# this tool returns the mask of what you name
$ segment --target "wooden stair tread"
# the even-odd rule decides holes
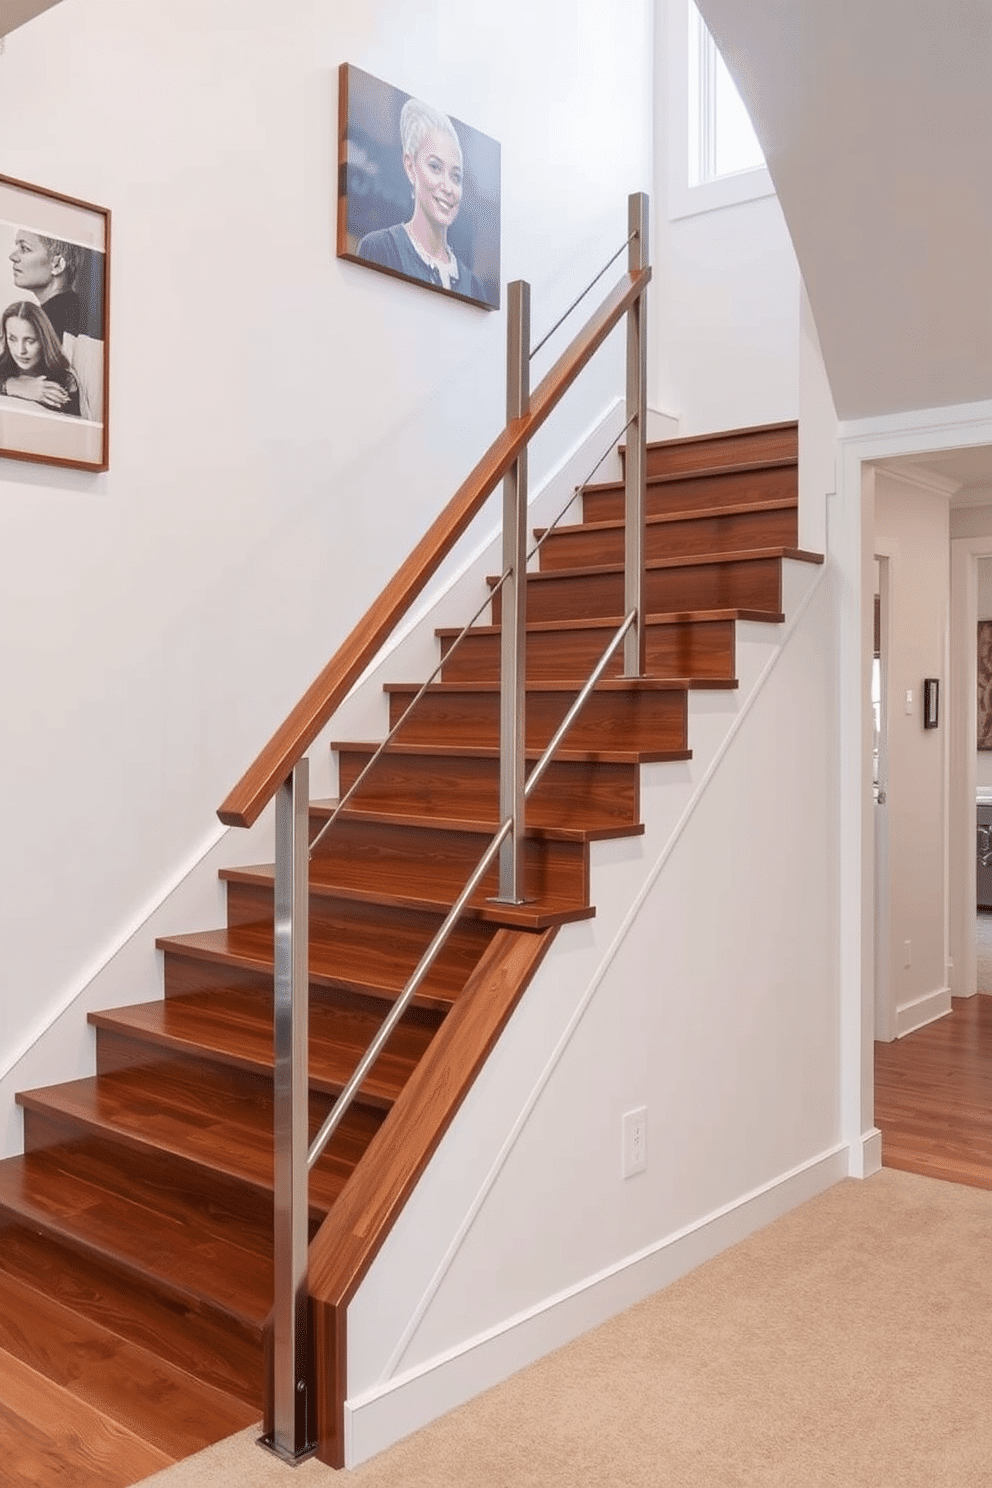
[[[338,820],[378,822],[384,825],[476,835],[491,838],[495,835],[497,824],[495,819],[458,817],[442,818],[436,815],[368,810],[346,807]],[[526,836],[538,840],[584,843],[612,836],[634,836],[643,834],[643,825],[637,823],[607,827],[528,826]],[[691,751],[639,751],[639,762],[691,758]],[[239,871],[222,869],[222,876]]]
[[[392,741],[383,752],[401,756],[499,760],[499,749],[494,746],[456,742],[452,743],[406,742]],[[656,762],[659,752],[634,749],[572,749],[564,746],[554,754],[555,761],[574,763],[614,763],[636,765],[649,760]],[[335,751],[348,750],[365,751],[378,749],[382,740],[331,741],[330,748]],[[336,800],[324,799],[311,802],[311,806],[330,813],[337,804]],[[707,679],[677,679],[681,682],[703,689],[711,685]],[[542,757],[543,751],[532,748],[525,750],[526,761],[535,763]],[[665,751],[664,758],[683,759],[692,751]],[[470,689],[475,685],[467,682]]]
[[[712,621],[755,621],[761,623],[783,623],[785,618],[783,612],[734,607],[730,608],[650,612],[646,617],[646,625],[660,627]],[[574,619],[550,619],[527,622],[526,633],[549,633],[588,629],[619,628],[623,617],[613,615],[600,617],[587,616]],[[499,625],[479,625],[470,627],[469,635],[497,636],[502,632]],[[458,628],[437,628],[435,634],[442,639],[455,638],[462,633]],[[704,679],[699,685],[707,685]]]
[[[202,1307],[204,1302],[260,1330],[271,1305],[271,1259],[255,1257],[232,1241],[224,1245],[211,1235],[202,1241],[192,1223],[182,1223],[142,1203],[140,1180],[135,1176],[135,1200],[106,1192],[69,1171],[70,1155],[34,1152],[0,1162],[0,1203],[6,1211],[85,1252],[146,1277],[151,1276],[173,1296]]]
[[[796,456],[750,461],[739,461],[669,472],[647,474],[645,478],[647,487],[668,485],[679,482],[775,469],[797,467],[798,461]],[[589,493],[613,492],[626,490],[623,479],[596,483],[590,483],[582,489]],[[669,450],[677,441],[658,443],[655,448]]]
[[[70,1392],[44,1379],[40,1374],[10,1354],[0,1351],[0,1446],[5,1488],[39,1488],[39,1482],[63,1482],[75,1488],[123,1488],[172,1465],[175,1457],[144,1441],[128,1428]],[[39,1480],[38,1471],[43,1462],[46,1479]]]
[[[678,678],[645,676],[636,678],[604,677],[597,682],[594,690],[598,692],[684,692],[701,689],[732,690],[738,686],[737,678]],[[500,683],[496,681],[434,682],[424,689],[424,696],[458,696],[466,693],[492,695],[500,693]],[[527,681],[526,693],[572,693],[577,690],[573,679],[550,679],[546,681]],[[383,684],[383,691],[389,694],[400,694],[419,691],[422,685],[417,682],[395,682]],[[531,748],[527,754],[539,759],[543,751]],[[555,571],[555,577],[567,571]]]
[[[231,988],[181,996],[90,1013],[89,1022],[98,1028],[146,1040],[150,1054],[161,1048],[219,1059],[237,1068],[270,1076],[274,1065],[272,1004],[245,990]],[[316,999],[310,1004],[309,1039],[310,1087],[338,1095],[381,1026],[382,1018],[368,1010],[336,1007]],[[391,1105],[425,1051],[434,1030],[422,1024],[400,1022],[362,1087],[362,1099],[385,1108]]]
[[[723,565],[760,560],[787,558],[813,564],[823,564],[825,555],[794,547],[775,546],[766,548],[737,550],[712,553],[681,555],[646,560],[645,569],[652,570],[697,567],[703,565]],[[623,564],[595,565],[586,568],[536,571],[528,574],[528,584],[552,582],[578,577],[587,577],[591,574],[623,574]],[[498,582],[498,576],[488,576],[487,582],[494,585]],[[541,683],[533,684],[537,690],[541,690]],[[622,679],[608,679],[615,682]]]
[[[403,989],[417,961],[407,968],[404,961],[399,962],[388,947],[353,943],[350,947],[341,942],[330,945],[311,939],[309,974],[311,984],[346,991],[354,991],[383,1000],[393,1000]],[[156,946],[166,951],[173,950],[202,959],[226,963],[270,977],[274,974],[274,958],[271,924],[250,924],[157,939]],[[417,1000],[420,1006],[446,1007],[451,1005],[462,984],[443,956],[435,964]],[[343,963],[342,957],[346,949],[351,953]]]
[[[123,1338],[9,1274],[0,1272],[0,1354],[9,1355],[120,1425],[140,1432],[141,1439],[173,1459],[181,1459],[224,1437],[253,1424],[258,1414],[252,1407],[213,1386],[205,1384],[141,1346]]]
[[[258,1328],[180,1300],[134,1272],[126,1272],[110,1261],[61,1241],[38,1226],[12,1218],[5,1224],[0,1252],[0,1271],[42,1291],[71,1310],[171,1362],[181,1370],[244,1402],[258,1415],[262,1409],[261,1342]]]
[[[86,1078],[19,1093],[16,1100],[24,1107],[75,1124],[84,1132],[112,1138],[138,1158],[142,1152],[163,1154],[196,1168],[242,1182],[264,1192],[272,1192],[272,1109],[252,1087],[240,1099],[211,1078],[209,1069],[198,1071],[194,1077],[169,1068],[153,1067]],[[311,1206],[317,1210],[328,1209],[381,1121],[381,1115],[357,1104],[350,1109],[323,1156],[311,1172]]]
[[[794,497],[761,500],[733,505],[725,505],[650,514],[645,515],[645,525],[658,527],[680,523],[739,516],[770,511],[792,511],[798,509],[798,499]],[[557,534],[602,533],[624,530],[626,521],[620,518],[591,521],[559,526],[553,529]],[[552,528],[536,528],[535,536],[538,540]]]
[[[317,857],[311,862],[310,893],[370,905],[390,904],[397,907],[436,914],[440,918],[447,914],[468,878],[465,874],[460,880],[442,875],[416,892],[405,892],[343,881]],[[463,913],[465,918],[523,929],[539,930],[594,917],[594,906],[550,894],[515,905],[495,904],[491,898],[491,887],[482,884]],[[554,830],[557,840],[603,840],[614,837],[643,835],[643,824],[636,823],[613,829],[590,829],[582,833],[567,829],[549,829],[548,837]],[[272,883],[275,870],[271,863],[220,871],[225,881]],[[435,823],[440,828],[464,827],[474,832],[494,833],[492,825],[459,820]],[[419,824],[422,819],[382,813],[381,820],[392,825],[408,825],[413,821]]]

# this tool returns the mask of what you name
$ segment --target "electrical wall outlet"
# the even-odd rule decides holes
[[[622,1173],[624,1178],[628,1178],[639,1172],[644,1171],[647,1165],[646,1137],[647,1133],[647,1108],[642,1106],[626,1113],[622,1118]]]

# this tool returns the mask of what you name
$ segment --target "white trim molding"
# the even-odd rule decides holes
[[[871,723],[865,669],[872,647],[874,501],[870,467],[879,460],[911,457],[966,447],[992,445],[992,399],[978,402],[841,421],[839,428],[838,500],[832,508],[831,551],[843,574],[840,626],[841,946],[842,1128],[853,1152],[862,1153],[864,1136],[874,1128],[873,1044],[874,1040],[873,805],[870,754]],[[955,992],[961,963],[960,933],[955,934],[955,855],[953,833],[951,839],[951,960],[954,966]],[[951,791],[951,817],[962,812],[960,784]],[[952,674],[951,713],[957,707]],[[974,776],[969,811],[973,824]],[[867,491],[862,490],[863,475],[869,475]],[[952,586],[952,615],[956,605]]]
[[[668,68],[668,217],[674,220],[775,195],[775,188],[766,167],[740,172],[690,186],[689,173],[689,8],[686,0],[669,0],[667,38]]]
[[[662,1288],[847,1177],[851,1159],[841,1143],[715,1212],[452,1349],[345,1401],[345,1465],[356,1466],[408,1434]]]
[[[951,990],[949,986],[944,986],[898,1006],[896,1010],[896,1038],[900,1038],[947,1015],[952,1011]]]

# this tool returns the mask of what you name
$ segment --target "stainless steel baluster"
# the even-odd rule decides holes
[[[304,757],[280,788],[276,798],[274,1053],[274,1247],[273,1430],[263,1442],[284,1460],[295,1462],[316,1448],[307,1438],[308,1180],[308,947],[309,782],[308,760]]]
[[[513,819],[513,830],[500,849],[498,901],[522,903],[522,874],[524,834],[526,583],[527,448],[523,448],[504,480],[503,523],[503,571],[510,574],[503,588],[501,603],[500,820]],[[508,284],[507,369],[507,424],[524,416],[529,411],[530,285],[523,280]]]
[[[645,575],[644,540],[644,514],[646,483],[646,372],[647,310],[646,291],[642,292],[627,314],[626,394],[628,420],[632,418],[625,456],[625,563],[624,612],[636,611],[636,624],[627,633],[624,643],[624,675],[631,678],[644,676],[646,664],[646,631],[643,602]],[[628,270],[633,273],[649,266],[648,215],[648,196],[643,193],[635,193],[628,198],[628,230],[631,235],[628,251]]]

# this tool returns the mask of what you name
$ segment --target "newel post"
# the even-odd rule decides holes
[[[624,639],[624,675],[631,678],[644,676],[646,666],[646,632],[643,603],[645,571],[644,547],[646,474],[646,372],[647,312],[646,291],[642,291],[627,314],[626,383],[626,418],[632,421],[627,429],[625,461],[625,613],[636,610],[637,620]],[[635,193],[628,198],[628,268],[631,274],[649,266],[649,199],[645,193]]]
[[[308,1075],[309,761],[303,758],[279,789],[276,799],[274,1046],[274,1297],[270,1387],[271,1417],[263,1443],[284,1460],[294,1462],[316,1449],[308,1439]]]
[[[509,575],[501,590],[500,821],[513,817],[513,831],[500,847],[498,900],[510,903],[521,903],[524,830],[526,604],[527,450],[524,446],[504,480],[503,509],[503,573]],[[530,285],[524,281],[512,281],[507,287],[507,421],[509,425],[530,411]]]

